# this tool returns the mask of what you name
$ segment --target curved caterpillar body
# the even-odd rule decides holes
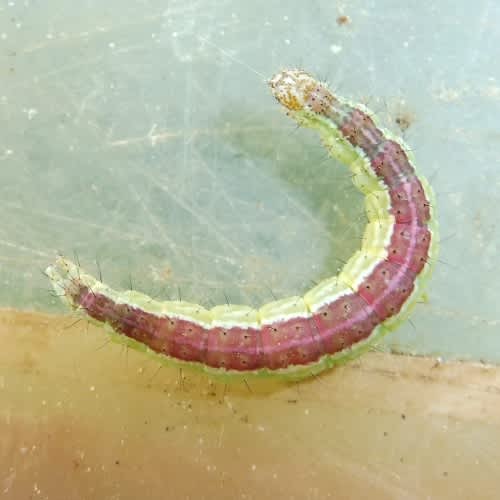
[[[332,94],[328,88],[301,70],[287,70],[277,74],[269,82],[273,95],[287,110],[287,114],[301,125],[317,130],[329,153],[352,169],[354,185],[366,195],[365,204],[368,221],[361,248],[352,256],[338,275],[322,282],[304,295],[271,302],[256,310],[246,306],[224,305],[207,310],[202,306],[181,301],[160,302],[135,291],[119,293],[84,272],[72,262],[60,257],[46,271],[53,285],[73,309],[83,311],[89,318],[110,326],[115,338],[136,348],[156,352],[162,360],[200,368],[214,375],[232,378],[235,374],[273,376],[295,379],[307,377],[360,354],[382,336],[406,319],[418,299],[422,297],[424,284],[430,276],[431,266],[437,254],[437,225],[432,190],[424,178],[416,174],[410,151],[403,143],[379,127],[369,111]]]

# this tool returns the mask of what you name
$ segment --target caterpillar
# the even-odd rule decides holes
[[[137,291],[118,292],[86,273],[76,264],[61,256],[46,271],[55,290],[72,309],[82,312],[91,320],[105,325],[115,340],[154,354],[163,361],[202,370],[214,376],[229,380],[237,376],[279,377],[294,380],[306,378],[360,355],[406,319],[423,293],[438,252],[438,229],[433,191],[424,177],[416,174],[413,155],[404,142],[378,126],[375,118],[368,109],[333,94],[326,84],[318,81],[305,71],[295,69],[280,71],[268,82],[273,96],[285,108],[287,115],[300,125],[317,131],[329,154],[351,168],[354,185],[365,195],[365,210],[368,221],[361,246],[347,262],[338,275],[322,281],[301,297],[296,296],[270,302],[257,309],[240,305],[218,305],[209,310],[200,305],[181,301],[157,301]]]

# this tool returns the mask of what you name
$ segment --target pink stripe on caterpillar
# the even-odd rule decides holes
[[[425,264],[431,239],[431,233],[427,226],[416,226],[416,232],[410,231],[408,224],[403,224],[395,223],[394,229],[388,249],[388,254],[387,258],[389,261],[403,265],[407,264],[409,269],[416,274],[420,273]],[[413,253],[409,250],[413,247]]]
[[[362,249],[352,257],[338,277],[325,280],[305,295],[267,304],[258,310],[240,306],[217,306],[209,311],[198,305],[181,302],[158,302],[135,292],[118,293],[84,273],[71,262],[61,257],[46,270],[55,287],[74,309],[79,309],[94,320],[108,325],[122,338],[130,339],[134,346],[144,345],[167,361],[189,364],[215,374],[229,377],[237,373],[302,378],[358,354],[404,319],[421,294],[421,288],[430,275],[430,262],[437,252],[437,226],[431,202],[432,193],[424,179],[417,176],[406,147],[378,126],[367,110],[333,95],[326,86],[299,69],[279,73],[269,82],[273,95],[299,124],[317,129],[330,153],[353,168],[354,176],[374,180],[360,183],[364,192],[372,198],[367,213],[371,223],[381,226],[365,233]]]
[[[261,335],[263,352],[266,359],[267,365],[271,370],[286,368],[292,365],[297,365],[306,364],[319,358],[325,350],[320,338],[316,331],[316,325],[312,322],[312,318],[303,318],[300,317],[265,325],[262,326]]]
[[[401,145],[393,140],[387,140],[379,147],[372,159],[371,163],[377,175],[381,176],[388,187],[396,186],[400,183],[415,175],[414,170],[408,159],[406,154]]]

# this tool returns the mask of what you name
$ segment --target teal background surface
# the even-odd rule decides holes
[[[361,195],[352,188],[348,169],[327,158],[314,133],[296,129],[273,100],[264,81],[280,69],[299,66],[326,80],[340,95],[369,105],[387,128],[402,136],[414,151],[419,172],[428,177],[436,192],[442,240],[441,252],[429,290],[429,302],[418,307],[411,320],[386,340],[392,349],[453,358],[500,360],[500,301],[498,208],[500,204],[500,63],[500,4],[494,0],[401,2],[395,1],[238,2],[222,0],[73,2],[51,0],[44,2],[1,2],[0,11],[0,306],[64,312],[64,306],[51,296],[43,271],[58,253],[78,258],[84,268],[118,288],[133,287],[160,298],[181,298],[210,306],[227,301],[257,306],[274,298],[303,293],[318,281],[334,273],[359,245],[364,223]]]

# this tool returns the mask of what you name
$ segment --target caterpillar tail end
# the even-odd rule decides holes
[[[53,264],[46,268],[45,273],[49,278],[55,292],[63,301],[67,303],[73,308],[75,308],[74,302],[72,299],[77,292],[81,281],[79,269],[75,264],[61,256],[58,256]]]

